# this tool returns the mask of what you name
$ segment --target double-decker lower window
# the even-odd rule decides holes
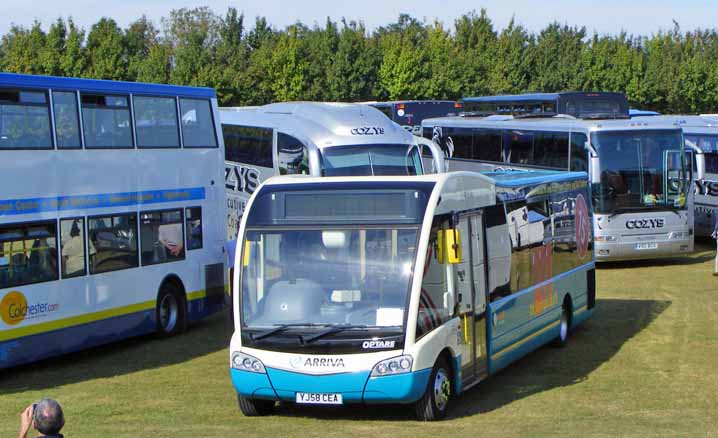
[[[141,233],[141,256],[143,265],[149,265],[175,261],[184,259],[185,253],[183,237],[183,217],[182,210],[166,210],[168,211],[144,212],[140,213]]]
[[[85,275],[86,274],[85,251],[85,241],[84,218],[60,219],[61,239],[61,260],[62,274],[63,278],[68,278]],[[89,243],[89,251],[91,256],[96,255],[96,250],[91,240]]]
[[[56,222],[47,222],[25,223],[0,226],[0,289],[35,283],[57,280]]]
[[[113,215],[97,217],[92,217],[88,219],[90,241],[97,253],[90,255],[90,272],[93,274],[129,268],[138,267],[137,222],[136,213]]]
[[[187,250],[193,250],[202,248],[203,244],[202,219],[201,207],[190,207],[185,210],[187,237]]]

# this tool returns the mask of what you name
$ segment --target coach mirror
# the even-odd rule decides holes
[[[459,264],[461,260],[460,231],[456,228],[451,228],[444,230],[439,230],[437,238],[438,244],[438,259],[439,263]]]

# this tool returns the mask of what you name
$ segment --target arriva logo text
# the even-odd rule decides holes
[[[626,221],[626,229],[644,229],[663,228],[665,224],[665,219],[661,218],[654,219],[633,219]]]
[[[297,368],[300,366],[304,368],[344,368],[345,366],[343,358],[319,357],[311,357],[303,358],[299,357],[295,357],[290,360],[291,367]]]
[[[378,340],[376,341],[367,341],[363,342],[362,347],[365,349],[375,349],[390,348],[394,348],[395,344],[395,341],[391,340],[392,341],[384,341]]]
[[[384,135],[385,131],[383,127],[360,127],[358,128],[354,128],[350,131],[352,135]]]

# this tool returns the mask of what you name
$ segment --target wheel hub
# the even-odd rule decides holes
[[[442,411],[446,408],[451,392],[451,388],[450,381],[447,374],[443,369],[439,369],[436,375],[433,388],[434,392],[434,397],[436,408]]]

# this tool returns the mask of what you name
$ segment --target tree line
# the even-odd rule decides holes
[[[0,40],[0,70],[12,72],[215,87],[222,106],[254,105],[291,100],[348,101],[415,99],[452,99],[480,95],[571,90],[624,91],[633,106],[668,113],[718,112],[718,31],[714,29],[683,32],[676,23],[673,29],[649,36],[588,34],[586,28],[553,22],[536,34],[512,20],[505,28],[497,30],[485,10],[463,14],[449,28],[440,22],[427,23],[402,13],[395,22],[369,32],[361,22],[328,20],[322,25],[308,26],[299,22],[278,30],[261,17],[248,24],[243,14],[231,7],[221,15],[206,7],[173,10],[157,25],[143,15],[123,30],[112,18],[101,18],[88,31],[77,26],[72,20],[59,18],[46,29],[38,21],[29,27],[14,25]]]

